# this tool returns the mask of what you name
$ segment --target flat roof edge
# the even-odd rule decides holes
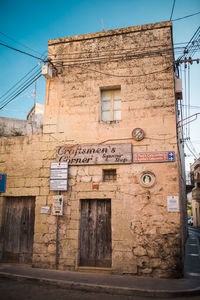
[[[105,37],[114,35],[118,35],[128,33],[156,29],[167,27],[172,27],[172,22],[170,21],[165,21],[161,22],[155,23],[140,25],[122,28],[115,29],[97,32],[93,33],[89,33],[61,38],[48,40],[48,46],[54,45],[62,43],[66,43],[73,42],[90,39]]]

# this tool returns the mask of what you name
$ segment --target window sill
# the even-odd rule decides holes
[[[121,120],[105,121],[101,120],[98,122],[105,124],[117,124],[121,122]]]

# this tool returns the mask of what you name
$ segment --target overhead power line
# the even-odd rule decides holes
[[[176,0],[174,0],[173,3],[172,9],[171,13],[170,20],[171,21],[173,14],[174,9]]]
[[[187,141],[185,144],[187,147],[190,153],[197,159],[198,159],[198,157],[193,151],[187,143]],[[196,151],[195,150],[195,152],[196,152]]]
[[[21,82],[34,70],[39,66],[37,65],[34,67],[25,75],[17,82],[8,90],[7,89],[7,93],[6,91],[1,97],[0,95],[0,99],[4,98],[10,91],[11,91]]]
[[[185,43],[181,43],[175,44],[173,45],[177,45],[181,44],[184,46],[180,47],[175,47],[172,49],[170,44],[163,44],[153,45],[146,47],[137,47],[125,48],[121,48],[115,49],[117,48],[107,49],[98,49],[91,51],[76,51],[74,52],[70,51],[70,52],[65,54],[63,53],[56,53],[58,52],[53,53],[50,51],[49,50],[49,55],[54,57],[65,56],[81,55],[86,54],[88,55],[93,54],[99,55],[100,54],[113,52],[117,52],[118,55],[119,51],[124,54],[134,53],[139,53],[135,51],[140,51],[142,54],[145,50],[146,48],[149,52],[151,48],[151,51],[164,51],[164,52],[172,50],[179,50],[185,49],[184,44],[188,44],[186,41]]]
[[[32,51],[33,52],[40,54],[42,56],[40,52],[37,51],[26,45],[22,43],[17,41],[6,34],[0,31],[0,34],[4,36],[15,43],[16,43]]]
[[[16,89],[12,92],[5,97],[7,98],[3,97],[5,98],[1,101],[1,103],[7,100],[9,98],[7,97],[12,97],[16,92],[17,91],[21,88],[25,86],[29,80],[33,80],[31,79],[36,75],[41,73],[41,68],[38,69],[31,75],[27,78],[25,82],[21,83],[17,88],[18,89]]]
[[[180,20],[194,16],[200,14],[200,10],[199,12],[189,15],[175,19],[171,20],[173,21],[177,21]]]
[[[15,48],[5,44],[1,42],[0,41],[0,45],[1,45],[10,49],[26,55],[39,60],[43,62],[45,62],[44,59],[43,59],[40,57],[38,57],[36,56],[21,50]]]
[[[13,96],[5,102],[2,104],[0,104],[0,110],[1,110],[6,106],[17,97],[23,92],[31,85],[42,76],[41,72],[40,72],[34,76],[35,77],[28,81],[14,96]]]
[[[125,75],[113,74],[100,71],[92,69],[85,67],[75,64],[76,65],[69,65],[70,67],[73,66],[83,69],[87,70],[88,71],[99,73],[104,75],[113,77],[130,78],[135,78],[142,77],[155,74],[168,71],[173,65],[169,66],[166,68],[156,71],[144,74],[136,75]]]
[[[179,60],[183,59],[183,57],[187,58],[189,57],[193,57],[195,53],[199,50],[200,50],[200,38],[199,40],[200,34],[200,25],[190,40],[184,48],[183,53],[178,59]]]

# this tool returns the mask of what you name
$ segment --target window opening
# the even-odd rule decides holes
[[[104,182],[111,181],[115,181],[117,178],[116,169],[107,169],[103,170],[103,180]]]
[[[121,120],[121,89],[114,89],[110,90],[101,90],[101,103],[102,117],[102,121],[114,121]]]

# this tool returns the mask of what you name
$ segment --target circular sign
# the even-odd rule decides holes
[[[147,187],[148,188],[153,186],[156,182],[156,177],[154,173],[149,171],[145,171],[145,173],[144,171],[140,177],[140,183],[143,187]]]
[[[139,128],[135,128],[132,132],[132,136],[136,141],[140,141],[140,140],[144,139],[144,133],[143,129]]]

